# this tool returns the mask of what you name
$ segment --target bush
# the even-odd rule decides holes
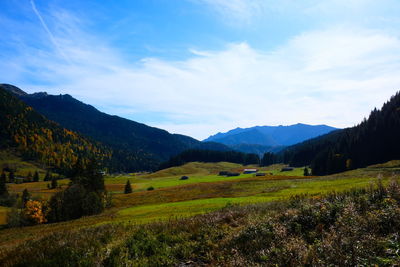
[[[153,188],[155,187],[151,186],[147,188],[147,191],[153,191],[155,189]]]

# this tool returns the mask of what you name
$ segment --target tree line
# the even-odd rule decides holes
[[[100,170],[100,165],[93,160],[88,164],[84,166],[80,160],[74,166],[74,174],[69,185],[57,192],[47,201],[32,196],[26,188],[20,197],[18,194],[10,194],[7,187],[5,175],[1,175],[0,180],[0,205],[13,207],[8,216],[8,225],[12,227],[45,223],[49,223],[72,220],[85,216],[101,213],[103,209],[111,205],[111,197],[105,189],[104,180],[103,176]],[[48,189],[53,189],[57,188],[57,179],[52,179]]]
[[[375,108],[370,114],[367,120],[366,118],[357,126],[333,132],[324,136],[310,140],[288,148],[276,156],[281,158],[283,162],[287,163],[293,166],[300,166],[311,165],[312,171],[314,175],[324,175],[336,173],[357,168],[365,167],[369,165],[386,162],[395,159],[400,159],[400,143],[398,139],[400,135],[400,92],[398,92],[379,110]]]

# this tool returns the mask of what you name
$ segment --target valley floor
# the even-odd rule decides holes
[[[139,225],[164,221],[170,222],[180,218],[184,218],[215,211],[238,205],[244,207],[251,204],[271,202],[278,203],[299,196],[307,196],[307,198],[318,199],[327,194],[355,189],[366,188],[377,182],[379,176],[384,184],[400,173],[400,162],[391,162],[386,164],[373,166],[363,169],[355,170],[335,175],[322,177],[302,177],[303,169],[299,168],[289,172],[280,172],[282,165],[275,165],[262,169],[266,176],[257,177],[253,174],[244,174],[234,177],[217,176],[220,170],[238,171],[242,170],[244,166],[228,163],[211,164],[207,163],[192,163],[151,174],[129,174],[106,177],[105,181],[107,190],[113,193],[113,208],[107,210],[99,215],[82,218],[74,221],[20,228],[13,228],[0,230],[0,249],[3,253],[29,241],[37,240],[56,233],[88,228],[95,226],[112,224],[119,225]],[[26,187],[33,196],[48,199],[56,190],[47,189],[48,182],[8,185],[11,192],[21,192]],[[133,194],[123,194],[124,185],[129,178],[133,188]],[[0,223],[5,223],[5,216],[8,209],[0,207]],[[66,179],[58,182],[62,187],[69,183]],[[179,180],[182,175],[189,176],[188,180]],[[153,186],[154,190],[148,191],[149,187]]]

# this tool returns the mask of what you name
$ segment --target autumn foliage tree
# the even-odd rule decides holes
[[[24,212],[23,210],[23,214],[25,221],[29,224],[41,224],[47,222],[47,220],[44,212],[43,205],[41,202],[32,200],[28,200],[25,205]]]

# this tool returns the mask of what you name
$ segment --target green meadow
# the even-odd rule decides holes
[[[379,176],[385,184],[400,171],[400,162],[391,162],[384,165],[378,165],[334,175],[321,177],[303,177],[303,168],[296,168],[292,171],[286,172],[281,172],[282,165],[275,165],[259,170],[266,173],[266,176],[257,177],[253,174],[242,174],[238,176],[230,177],[218,176],[218,171],[241,171],[246,167],[237,164],[225,163],[189,163],[183,166],[172,168],[149,174],[132,174],[109,176],[105,178],[106,189],[113,194],[113,207],[98,215],[79,219],[74,221],[29,227],[25,227],[23,232],[15,229],[6,229],[0,230],[0,248],[13,246],[31,239],[35,239],[62,229],[71,229],[112,223],[139,224],[185,218],[218,210],[234,205],[243,206],[249,204],[286,200],[299,195],[317,198],[333,191],[339,192],[357,188],[365,188],[376,182]],[[35,198],[47,199],[60,189],[47,189],[47,182],[39,182],[14,185],[8,185],[10,193],[21,193],[26,187]],[[133,194],[123,194],[123,188],[129,178],[133,188]],[[8,209],[0,207],[0,223],[4,224]],[[58,182],[62,189],[68,184],[69,180],[65,179]],[[182,175],[188,176],[189,180],[179,180]],[[146,189],[151,186],[155,189],[150,191]]]

